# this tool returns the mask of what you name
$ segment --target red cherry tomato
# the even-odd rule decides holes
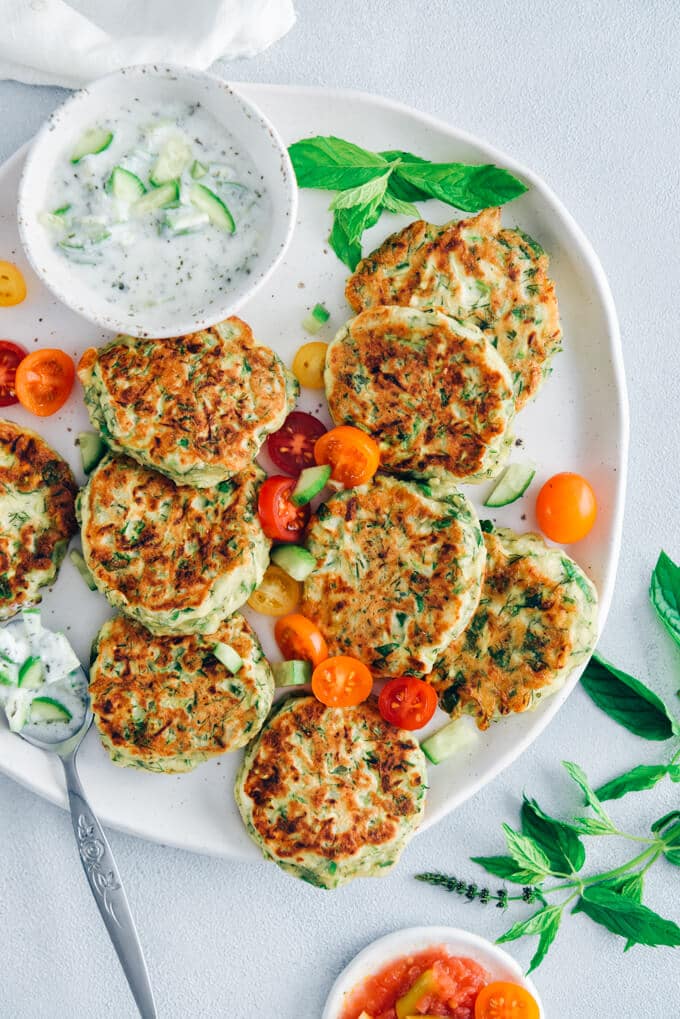
[[[398,677],[388,681],[379,695],[379,711],[386,721],[400,728],[410,730],[420,729],[431,720],[437,707],[437,696],[433,687],[425,681],[414,677]]]
[[[7,340],[0,340],[0,406],[8,406],[18,402],[15,387],[15,375],[18,364],[27,356],[27,352],[19,345]]]
[[[294,505],[290,497],[296,483],[295,479],[282,476],[272,476],[266,480],[260,489],[258,499],[258,515],[265,534],[272,540],[283,542],[295,542],[300,539],[310,515],[309,504],[299,507]]]
[[[562,472],[549,479],[539,492],[536,503],[536,513],[539,526],[545,535],[552,540],[561,544],[568,544],[579,541],[589,533],[595,522],[597,511],[596,498],[592,488],[586,479],[576,473]]]
[[[274,464],[281,470],[296,477],[303,469],[315,465],[314,447],[317,439],[326,432],[326,427],[318,419],[307,413],[295,411],[288,415],[281,429],[269,435],[267,442],[267,450]]]

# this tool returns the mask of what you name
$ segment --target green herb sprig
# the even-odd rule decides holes
[[[330,206],[333,213],[333,223],[329,239],[332,250],[353,271],[362,257],[361,240],[364,231],[377,223],[383,211],[417,217],[419,213],[413,202],[435,198],[465,212],[477,212],[486,207],[503,204],[527,192],[527,186],[508,171],[491,164],[473,165],[455,162],[434,163],[403,150],[372,152],[343,139],[332,136],[318,136],[298,141],[288,148],[299,187],[339,191]]]
[[[529,917],[518,922],[497,939],[499,944],[527,936],[538,936],[538,946],[529,966],[529,973],[540,965],[555,939],[566,912],[582,913],[625,941],[625,951],[635,944],[680,946],[680,927],[642,904],[645,873],[660,859],[680,868],[680,809],[671,811],[651,823],[649,835],[639,836],[619,830],[602,803],[636,791],[650,789],[665,777],[680,784],[680,745],[665,765],[639,765],[593,790],[583,769],[570,761],[562,764],[581,791],[588,813],[561,820],[546,813],[535,800],[524,796],[521,812],[521,831],[503,824],[508,855],[472,858],[473,862],[504,881],[523,886],[520,895],[512,895],[503,887],[494,892],[454,876],[433,872],[417,874],[416,879],[486,904],[505,909],[511,904],[540,902],[541,907]],[[599,708],[631,732],[647,740],[665,741],[680,737],[680,721],[653,691],[597,654],[592,657],[582,677],[583,687]],[[661,620],[680,647],[680,568],[662,551],[652,576],[650,597]],[[622,865],[603,873],[582,874],[587,859],[583,836],[620,838],[644,847]],[[550,899],[561,894],[558,902]]]

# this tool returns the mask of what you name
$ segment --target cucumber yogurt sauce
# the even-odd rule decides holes
[[[153,105],[132,99],[111,112],[107,118],[91,126],[71,149],[65,150],[48,193],[41,220],[57,248],[83,283],[101,295],[132,320],[146,309],[163,304],[170,313],[200,318],[216,291],[225,290],[242,274],[250,274],[252,262],[260,252],[272,205],[260,173],[241,145],[199,104],[176,101]]]

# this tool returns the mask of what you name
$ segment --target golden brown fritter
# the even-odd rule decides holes
[[[208,488],[237,474],[253,460],[268,435],[280,427],[294,404],[299,387],[276,354],[255,342],[250,326],[234,317],[192,335],[156,340],[120,336],[100,350],[88,349],[82,357],[78,370],[91,420],[111,447],[171,477],[176,483]]]
[[[466,712],[475,716],[479,729],[485,729],[499,716],[527,710],[542,696],[555,691],[573,670],[589,656],[595,645],[597,634],[597,593],[592,583],[573,560],[562,551],[548,546],[538,534],[518,535],[508,529],[499,528],[484,535],[487,552],[486,574],[478,608],[464,633],[450,644],[436,665],[431,680],[438,693],[441,706],[455,718]]]
[[[462,323],[479,327],[494,345],[511,370],[517,410],[521,408],[535,393],[549,372],[551,358],[561,347],[562,333],[554,284],[548,275],[549,259],[538,244],[518,229],[502,229],[500,208],[488,208],[472,218],[438,226],[419,221],[387,239],[378,249],[361,261],[346,285],[346,297],[355,312],[381,304],[393,304],[441,308]]]
[[[96,585],[113,605],[157,634],[214,632],[222,620],[244,604],[261,580],[269,560],[270,542],[263,533],[257,514],[257,492],[265,473],[253,464],[237,477],[208,490],[176,486],[170,479],[125,457],[107,457],[96,467],[78,501],[82,530],[83,553]]]
[[[370,433],[379,443],[382,467],[387,471],[427,478],[447,474],[456,480],[479,480],[496,474],[508,449],[508,430],[514,414],[512,379],[502,358],[478,329],[462,326],[441,311],[397,306],[379,306],[362,312],[343,327],[327,349],[325,383],[330,412],[335,423],[355,425]]]
[[[188,771],[211,757],[242,747],[258,733],[272,704],[274,679],[256,635],[241,614],[234,614],[210,636],[154,636],[137,623],[120,615],[104,624],[95,641],[90,676],[92,708],[103,744],[116,764],[160,772]],[[229,645],[244,662],[236,674],[231,674],[212,653],[218,642]]]
[[[8,619],[20,609],[40,601],[39,588],[54,581],[71,537],[77,530],[74,506],[77,486],[69,465],[36,434],[9,421],[0,420],[0,620]]]
[[[305,581],[300,611],[318,625],[328,644],[330,654],[350,654],[365,662],[373,671],[385,676],[428,673],[444,648],[462,631],[475,609],[481,589],[485,552],[478,520],[468,500],[459,493],[440,500],[428,486],[378,475],[372,484],[340,492],[328,498],[315,512],[308,527],[307,546],[318,566]]]
[[[383,720],[373,699],[351,708],[328,708],[312,696],[292,697],[280,703],[254,743],[248,748],[236,782],[235,798],[250,835],[266,855],[285,870],[319,887],[334,888],[356,877],[380,875],[393,865],[420,822],[425,807],[426,761],[413,734],[396,729]]]

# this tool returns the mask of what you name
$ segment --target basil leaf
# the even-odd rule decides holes
[[[397,176],[393,174],[388,186],[388,191],[396,198],[408,202],[424,201],[430,199],[432,195],[406,180],[402,180]],[[390,162],[398,160],[410,163],[429,164],[429,161],[408,152],[400,150],[392,150],[379,153]]]
[[[658,696],[635,678],[620,670],[596,653],[591,658],[581,678],[581,684],[594,702],[615,721],[637,735],[649,740],[667,740],[674,734],[680,734],[680,728]]]
[[[388,186],[382,200],[384,209],[394,214],[400,214],[419,218],[419,211],[414,205],[407,201],[405,201],[392,195]]]
[[[386,160],[377,154],[334,136],[318,136],[293,143],[288,149],[299,186],[331,190],[352,188],[362,185],[384,172]]]
[[[541,848],[549,860],[553,873],[568,875],[578,872],[585,864],[585,849],[577,834],[571,829],[543,812],[535,801],[525,796],[521,812],[523,832],[531,837]]]
[[[355,270],[362,256],[361,245],[355,241],[350,242],[344,227],[340,213],[336,212],[334,217],[333,224],[329,238],[329,244],[337,256],[349,267],[351,271]]]
[[[515,940],[521,936],[539,934],[552,927],[556,918],[558,923],[562,912],[562,906],[550,906],[542,909],[527,919],[519,922],[514,925],[504,934],[495,940],[497,944]]]
[[[531,838],[513,830],[508,824],[502,825],[510,855],[521,868],[531,871],[536,871],[546,874],[550,874],[550,861],[539,845]]]
[[[522,885],[533,885],[541,883],[545,878],[545,873],[532,869],[520,868],[515,860],[508,856],[494,856],[490,857],[472,857],[471,860],[492,874],[510,882]]]
[[[595,885],[585,889],[573,912],[583,912],[595,922],[603,926],[611,932],[627,939],[632,943],[652,946],[680,946],[680,927],[672,921],[663,918],[647,907],[615,892],[602,885]]]
[[[433,197],[464,211],[477,212],[486,207],[503,204],[516,198],[527,191],[527,187],[508,171],[493,165],[471,165],[459,163],[416,163],[400,162],[395,169],[395,178],[411,183]]]
[[[590,785],[586,775],[578,765],[572,762],[563,761],[563,765],[572,779],[581,789],[584,794],[586,804],[590,806],[598,816],[602,825],[607,825],[610,831],[616,831],[616,829],[602,806],[597,796]],[[577,821],[587,821],[587,818],[578,818]]]
[[[680,567],[662,550],[652,575],[649,593],[651,601],[659,618],[670,634],[676,644],[680,645]]]
[[[530,965],[527,971],[527,975],[536,969],[541,963],[545,957],[557,934],[562,918],[561,909],[557,914],[552,916],[540,934],[537,950],[531,960]]]
[[[331,203],[330,207],[332,210],[339,209],[347,209],[357,206],[364,206],[376,198],[383,199],[392,168],[385,172],[358,186],[341,191]]]
[[[668,774],[668,766],[664,765],[657,766],[638,766],[604,784],[596,790],[596,795],[602,800],[618,799],[630,792],[645,790],[653,787]]]

